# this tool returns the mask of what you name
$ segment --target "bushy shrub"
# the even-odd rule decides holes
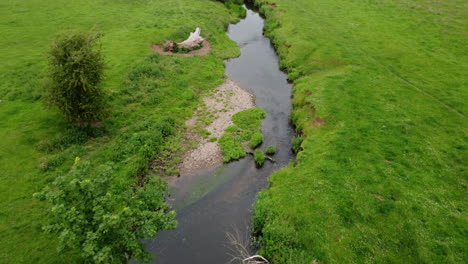
[[[176,225],[174,211],[170,211],[165,202],[163,194],[166,186],[162,180],[153,177],[143,186],[125,191],[112,189],[112,169],[110,165],[106,165],[96,177],[90,177],[87,164],[77,165],[68,175],[59,177],[50,186],[45,188],[42,192],[35,194],[37,198],[48,201],[50,205],[49,210],[53,222],[45,227],[45,231],[57,235],[60,242],[59,247],[60,251],[69,249],[76,250],[84,263],[127,263],[131,259],[145,261],[151,260],[151,255],[145,251],[141,239],[150,239],[159,231],[169,229],[174,229]]]
[[[97,41],[101,35],[81,32],[74,32],[60,38],[53,42],[49,55],[49,63],[50,83],[47,88],[47,93],[46,97],[48,104],[57,107],[64,116],[70,123],[77,124],[82,127],[94,122],[102,120],[106,115],[106,97],[104,92],[98,86],[103,77],[104,69],[104,60],[99,46],[95,46]]]
[[[262,151],[258,149],[256,150],[255,150],[254,154],[254,158],[256,165],[260,167],[262,166],[264,162],[266,157],[265,156],[263,152],[264,151]]]
[[[273,155],[275,154],[277,149],[276,146],[268,146],[266,149],[266,154],[269,155]]]

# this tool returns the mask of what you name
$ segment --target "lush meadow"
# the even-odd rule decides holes
[[[259,195],[254,214],[255,231],[262,245],[260,253],[277,263],[464,263],[468,257],[466,148],[467,144],[467,83],[468,59],[466,51],[468,10],[465,1],[393,0],[256,0],[267,18],[266,33],[273,41],[281,58],[281,64],[294,84],[292,120],[297,127],[298,137],[294,141],[295,148],[299,151],[296,165],[277,172],[270,178],[270,187]]]
[[[184,119],[190,116],[199,103],[200,94],[222,83],[224,76],[224,66],[223,59],[238,55],[240,49],[225,35],[225,28],[228,22],[238,18],[219,2],[203,0],[154,1],[148,0],[126,1],[117,0],[77,1],[49,0],[44,1],[29,0],[25,1],[3,1],[0,5],[0,57],[2,61],[0,68],[0,169],[0,263],[70,263],[75,261],[74,253],[56,253],[57,239],[42,232],[41,227],[48,222],[45,211],[46,205],[33,198],[33,193],[39,191],[59,175],[66,174],[79,156],[81,162],[90,162],[90,175],[94,175],[94,168],[111,163],[114,171],[112,177],[115,187],[124,190],[134,187],[150,167],[149,161],[158,156],[173,158],[174,148],[178,148]],[[47,82],[47,53],[54,38],[61,33],[76,29],[104,33],[101,43],[106,61],[106,78],[102,86],[110,95],[111,117],[99,127],[84,131],[68,126],[56,110],[45,108],[42,103],[43,89]],[[151,52],[150,45],[168,39],[180,41],[199,26],[214,48],[208,56],[183,58],[177,57],[167,57]]]

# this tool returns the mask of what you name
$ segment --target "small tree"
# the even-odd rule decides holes
[[[74,32],[60,38],[53,42],[49,55],[49,70],[51,82],[47,90],[47,100],[49,104],[57,107],[69,122],[77,124],[82,127],[90,123],[102,120],[105,116],[106,110],[105,94],[98,86],[103,77],[104,69],[104,59],[101,52],[100,46],[96,45],[97,40],[101,37],[101,34],[94,34],[82,32]]]
[[[145,251],[141,239],[149,239],[154,237],[158,231],[176,228],[175,211],[170,211],[165,201],[164,194],[165,184],[162,180],[155,178],[150,179],[145,185],[134,190],[130,188],[126,191],[112,187],[112,170],[110,166],[106,166],[96,177],[89,177],[88,165],[84,164],[73,169],[68,175],[59,177],[48,187],[41,192],[34,194],[37,198],[48,201],[50,205],[49,211],[51,215],[52,223],[45,227],[46,232],[59,235],[59,250],[76,249],[84,263],[113,263],[117,264],[126,263],[131,259],[145,261],[151,260],[151,255]]]

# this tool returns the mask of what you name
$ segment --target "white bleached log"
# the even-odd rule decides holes
[[[250,257],[249,257],[242,260],[242,263],[245,264],[269,264],[269,261],[262,256],[260,255],[255,255]]]
[[[184,48],[191,49],[197,46],[205,40],[200,36],[201,30],[202,29],[198,28],[197,27],[195,31],[190,33],[190,35],[188,39],[182,42],[178,43],[177,44],[178,47],[182,47]]]

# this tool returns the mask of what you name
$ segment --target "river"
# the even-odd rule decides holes
[[[287,81],[287,75],[280,70],[278,58],[269,39],[263,36],[264,19],[255,11],[248,9],[246,18],[235,24],[230,24],[227,35],[241,46],[241,56],[226,61],[226,74],[243,88],[255,95],[256,104],[267,112],[267,116],[262,123],[262,131],[264,135],[264,142],[261,147],[263,151],[269,145],[277,145],[277,152],[274,157],[276,163],[266,162],[260,170],[255,167],[253,158],[249,155],[242,160],[223,165],[221,167],[188,175],[183,175],[169,183],[169,203],[178,211],[177,220],[179,224],[177,230],[160,232],[155,239],[146,242],[147,249],[155,256],[154,263],[163,264],[227,264],[232,258],[232,251],[225,233],[236,230],[244,237],[249,238],[253,205],[258,192],[267,186],[268,177],[276,170],[287,165],[295,157],[291,150],[291,140],[295,133],[288,120],[291,108],[291,86]]]

